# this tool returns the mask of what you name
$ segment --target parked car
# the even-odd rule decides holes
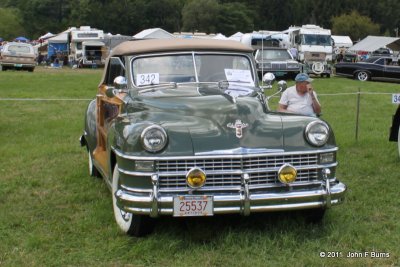
[[[116,47],[107,61],[96,97],[88,106],[85,116],[84,131],[81,137],[81,145],[87,148],[90,175],[103,177],[111,191],[115,221],[126,234],[141,236],[150,232],[154,226],[154,218],[161,216],[209,216],[232,213],[247,215],[257,212],[288,211],[305,209],[312,220],[321,220],[327,208],[342,202],[347,187],[336,178],[336,156],[337,148],[333,132],[329,124],[320,118],[275,112],[269,109],[264,90],[259,86],[252,49],[236,41],[194,39],[175,39],[171,40],[155,40],[127,41]],[[285,88],[283,80],[279,88]]]
[[[15,42],[11,42],[4,44],[0,54],[0,70],[4,71],[8,69],[27,70],[33,72],[36,65],[36,55],[33,48],[31,44]]]
[[[300,64],[293,58],[291,54],[288,50],[284,48],[274,47],[265,47],[262,49],[257,49],[255,53],[255,57],[257,70],[259,77],[261,77],[268,72],[272,73],[276,76],[281,77],[285,76],[287,77],[294,78],[300,71]]]
[[[381,48],[380,48],[372,52],[372,55],[375,56],[389,56],[393,54],[393,51],[392,50],[388,48],[383,47]]]
[[[380,56],[378,57],[372,56],[367,59],[363,61],[355,62],[343,62],[335,64],[336,75],[352,77],[361,81],[374,80],[372,79],[381,80],[387,80],[400,81],[400,68],[397,58]]]
[[[400,105],[399,105],[396,112],[393,116],[392,123],[390,130],[389,141],[396,142],[397,142],[399,155],[400,157]]]

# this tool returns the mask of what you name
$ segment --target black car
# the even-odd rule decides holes
[[[396,142],[397,142],[399,155],[400,157],[400,105],[399,105],[396,112],[393,116],[392,120],[392,124],[390,130],[389,141]]]
[[[361,81],[365,81],[374,79],[400,81],[400,72],[399,59],[388,56],[372,56],[364,61],[356,62],[343,62],[335,64],[336,71],[336,75],[352,77]]]

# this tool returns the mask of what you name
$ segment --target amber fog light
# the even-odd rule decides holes
[[[198,168],[193,168],[189,170],[186,176],[186,180],[188,185],[192,188],[199,188],[203,186],[205,184],[206,180],[206,176],[205,172]]]
[[[291,183],[295,181],[297,177],[297,171],[292,165],[288,164],[285,164],[279,169],[278,174],[278,178],[282,183],[287,184]]]

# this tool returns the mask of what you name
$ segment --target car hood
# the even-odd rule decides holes
[[[144,128],[152,124],[157,124],[163,127],[168,135],[168,146],[159,154],[176,156],[183,155],[254,153],[264,153],[285,150],[285,135],[289,140],[295,138],[303,139],[303,131],[305,124],[311,118],[299,119],[300,116],[284,116],[280,114],[268,112],[255,96],[243,96],[233,99],[227,95],[213,92],[205,93],[201,90],[184,92],[177,96],[173,90],[167,90],[163,92],[156,91],[153,95],[149,94],[136,96],[127,109],[125,115],[120,117],[115,124],[117,146],[125,151],[144,155],[148,154],[140,147],[140,134]],[[304,150],[304,143],[292,141],[287,144],[291,146],[301,146]]]

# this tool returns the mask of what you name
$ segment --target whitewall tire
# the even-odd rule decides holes
[[[147,216],[141,215],[136,215],[125,211],[121,209],[117,206],[117,202],[116,193],[119,188],[119,180],[120,176],[118,168],[118,164],[116,164],[114,168],[113,174],[112,185],[112,194],[113,208],[115,220],[120,229],[126,234],[138,237],[146,235],[152,232],[154,225],[154,221]]]

